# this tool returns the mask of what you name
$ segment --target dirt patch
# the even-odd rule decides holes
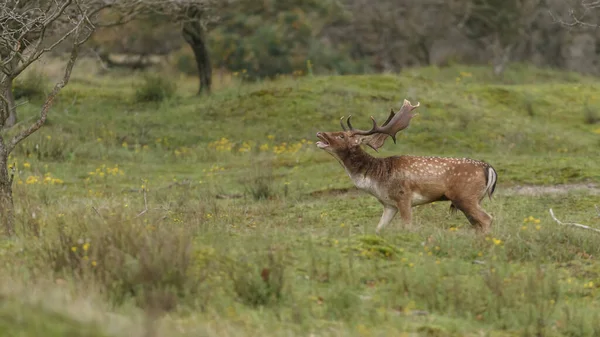
[[[347,194],[355,194],[360,192],[357,188],[353,187],[349,188],[336,188],[320,190],[314,191],[310,193],[311,196],[318,197],[322,197],[337,196]]]
[[[543,186],[537,185],[520,185],[504,188],[497,188],[497,195],[522,195],[535,196],[551,194],[565,194],[576,191],[587,193],[593,195],[600,195],[600,186],[596,184],[590,183],[582,184],[567,184]],[[311,192],[310,195],[316,197],[324,197],[337,196],[347,194],[357,194],[361,192],[355,187],[349,188],[338,188],[319,190]]]
[[[520,185],[504,189],[499,189],[498,191],[500,195],[527,195],[531,196],[551,194],[565,194],[576,191],[585,192],[594,195],[600,195],[600,188],[598,185],[591,183],[585,184],[567,184],[544,186],[531,185],[521,186]]]

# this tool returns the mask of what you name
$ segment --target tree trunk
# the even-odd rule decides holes
[[[9,128],[15,125],[17,118],[16,114],[17,112],[13,91],[13,80],[9,78],[5,77],[0,87],[1,87],[3,97],[6,99],[6,103],[4,100],[0,101],[0,116],[3,120],[4,124],[0,120],[0,128]]]
[[[198,94],[200,95],[205,92],[210,95],[212,80],[212,69],[204,32],[203,28],[198,21],[192,21],[184,24],[182,32],[185,41],[189,44],[193,51],[197,65],[199,80],[199,87]]]
[[[17,112],[14,95],[13,92],[13,80],[8,80],[6,94],[5,92],[5,96],[8,102],[8,107],[7,107],[9,114],[5,124],[5,127],[9,128],[15,125],[17,120]]]
[[[0,225],[4,230],[6,235],[10,236],[14,234],[14,208],[12,192],[12,181],[13,177],[9,172],[7,165],[8,154],[6,152],[4,148],[0,148]]]

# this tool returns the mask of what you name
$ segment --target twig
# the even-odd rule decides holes
[[[97,209],[93,206],[90,207],[95,211],[95,213],[99,216],[104,220],[104,218]]]
[[[596,210],[598,213],[599,218],[600,216],[600,207],[597,205],[595,205]]]
[[[144,203],[144,207],[145,207],[143,211],[139,213],[136,217],[139,217],[144,214],[148,211],[147,196],[147,190],[145,184],[144,184],[142,189],[143,193]],[[142,180],[143,182],[143,179]]]
[[[563,225],[578,227],[584,229],[593,230],[591,231],[599,232],[600,234],[600,229],[593,228],[585,225],[574,223],[564,223],[557,219],[554,214],[552,209],[550,207],[549,211],[551,216],[558,224]]]

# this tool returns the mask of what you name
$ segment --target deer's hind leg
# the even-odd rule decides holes
[[[488,233],[491,227],[493,219],[480,205],[480,201],[474,200],[452,200],[452,205],[463,213],[471,224],[475,227],[477,231],[483,234]]]

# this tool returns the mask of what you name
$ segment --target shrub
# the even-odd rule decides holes
[[[16,100],[23,98],[30,99],[42,99],[46,95],[46,91],[48,79],[43,73],[36,71],[31,71],[24,74],[16,79],[13,85],[13,95]]]
[[[254,200],[259,200],[270,199],[275,196],[274,183],[275,178],[270,163],[263,166],[257,166],[255,169],[255,173],[251,176],[249,178],[245,185],[246,192],[252,196]]]
[[[233,283],[234,290],[238,298],[245,304],[253,307],[266,305],[272,303],[281,299],[284,282],[284,275],[285,265],[281,257],[275,257],[273,252],[269,251],[266,258],[261,258],[261,262],[254,264],[236,263],[233,267],[229,268],[229,275]]]
[[[587,101],[583,108],[584,112],[584,120],[585,124],[593,124],[600,123],[600,114],[598,114],[597,110],[589,106],[589,103],[588,105]]]
[[[181,72],[187,75],[191,75],[193,76],[197,75],[197,67],[196,63],[195,58],[192,52],[186,49],[182,49],[181,51],[175,53],[174,57],[176,61],[175,67]]]
[[[191,227],[181,224],[174,226],[166,221],[161,222],[158,218],[149,220],[144,216],[128,220],[122,212],[104,221],[83,218],[79,223],[59,223],[57,233],[40,242],[35,251],[41,263],[64,277],[73,277],[78,280],[99,286],[112,302],[121,303],[130,299],[142,308],[162,311],[173,310],[183,298],[193,299],[198,296],[206,274],[211,268],[203,264],[205,260],[195,256],[192,247],[193,234]]]
[[[144,77],[144,82],[136,88],[135,97],[137,102],[160,102],[166,99],[173,97],[176,90],[176,85],[174,82],[162,75],[146,74]]]

